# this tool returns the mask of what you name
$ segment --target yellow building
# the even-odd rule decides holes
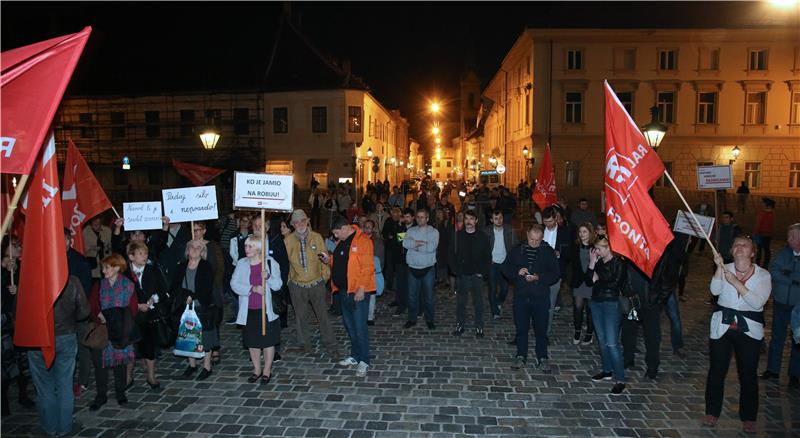
[[[800,28],[739,29],[647,29],[527,29],[520,35],[482,95],[496,102],[483,124],[483,167],[490,153],[497,154],[507,169],[504,184],[515,185],[521,179],[538,173],[544,146],[551,142],[559,192],[573,198],[587,195],[595,204],[603,185],[604,103],[603,80],[608,80],[639,126],[650,121],[649,107],[658,106],[661,120],[670,128],[658,152],[681,189],[695,191],[697,165],[728,164],[737,145],[742,153],[733,164],[734,181],[748,181],[752,195],[800,197]],[[528,174],[523,147],[533,151],[534,165]],[[657,187],[656,194],[670,192],[669,188]]]

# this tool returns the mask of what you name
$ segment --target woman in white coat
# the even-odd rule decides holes
[[[273,311],[272,296],[269,290],[281,290],[282,284],[279,264],[270,256],[263,258],[260,235],[252,235],[245,240],[245,257],[238,261],[230,282],[231,288],[239,297],[239,308],[236,323],[244,326],[242,331],[243,343],[249,351],[254,368],[253,374],[248,378],[248,382],[254,383],[260,379],[262,384],[267,384],[271,378],[271,369],[275,352],[275,347],[280,341],[280,324],[278,315]],[[262,336],[262,300],[266,296],[266,334]],[[262,284],[262,262],[264,258],[267,262],[266,273],[268,290]],[[263,369],[261,365],[261,360],[262,354],[264,359]]]

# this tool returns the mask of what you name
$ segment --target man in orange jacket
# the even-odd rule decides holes
[[[367,323],[369,306],[369,301],[364,295],[376,292],[376,277],[373,256],[373,244],[369,237],[364,234],[357,225],[353,225],[341,216],[333,224],[332,231],[337,241],[337,245],[331,257],[325,252],[320,254],[322,261],[331,265],[331,273],[332,289],[334,293],[343,292],[341,297],[342,319],[351,341],[351,355],[338,363],[342,366],[356,367],[356,376],[365,377],[369,368],[369,344]]]

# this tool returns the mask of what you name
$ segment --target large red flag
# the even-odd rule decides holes
[[[209,167],[191,163],[179,161],[173,159],[172,162],[177,172],[191,181],[194,185],[199,186],[203,185],[220,174],[224,173],[226,169],[222,169]]]
[[[42,166],[37,169],[27,192],[26,230],[23,242],[23,250],[17,304],[17,314],[14,336],[14,344],[25,347],[38,347],[42,349],[46,364],[50,367],[55,355],[55,344],[53,310],[53,305],[66,283],[68,276],[68,270],[61,209],[61,201],[58,195],[59,187],[54,138],[52,134],[42,151],[41,158]]]
[[[533,193],[532,198],[542,210],[551,205],[557,202],[557,196],[554,167],[553,167],[549,143],[547,143],[545,149],[543,160]]]
[[[91,31],[91,27],[86,27],[81,32],[52,39],[0,53],[0,63],[2,70],[0,77],[0,156],[2,160],[1,173],[29,174],[49,131],[54,116]]]
[[[606,211],[610,243],[613,250],[631,260],[650,277],[667,244],[674,238],[667,222],[648,194],[648,190],[664,172],[664,166],[657,154],[650,148],[641,132],[606,81],[605,84],[605,194],[607,205]]]
[[[63,225],[71,230],[74,241],[73,248],[82,254],[84,253],[82,226],[99,213],[112,208],[112,204],[91,170],[70,138],[68,145],[64,174],[64,183],[62,193]]]

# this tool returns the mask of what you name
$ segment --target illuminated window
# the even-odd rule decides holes
[[[745,165],[745,180],[747,183],[748,187],[752,189],[759,188],[760,180],[760,162],[746,162]]]
[[[754,124],[765,124],[765,110],[766,92],[751,92],[746,95],[746,101],[745,124],[753,125]]]

